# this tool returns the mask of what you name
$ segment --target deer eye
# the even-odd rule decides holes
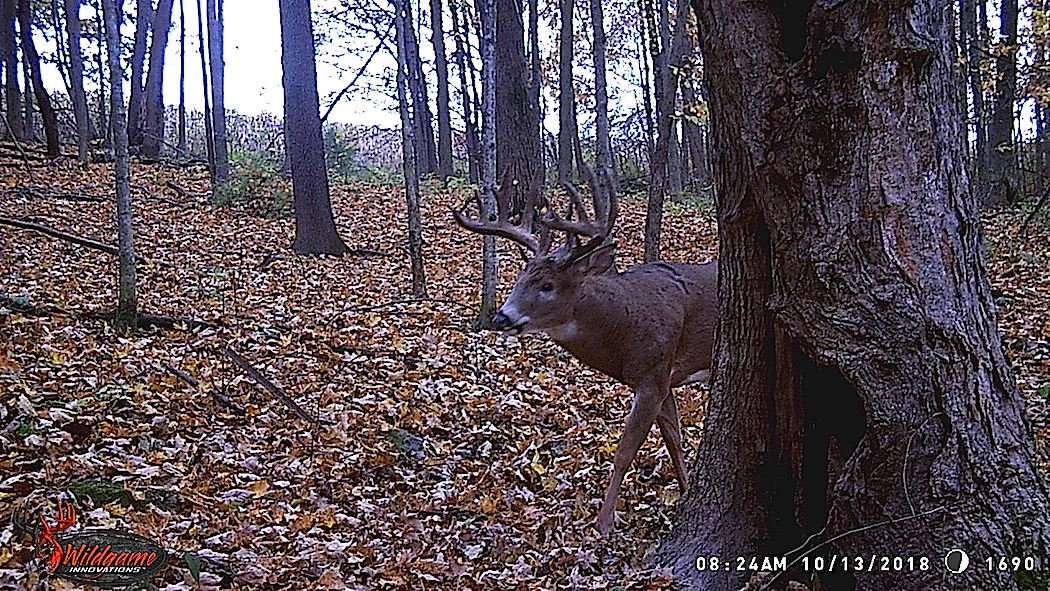
[[[541,286],[540,291],[545,292],[549,292],[553,291],[554,287],[552,283],[548,282],[546,282]]]

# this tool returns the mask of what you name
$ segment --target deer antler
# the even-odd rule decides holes
[[[586,254],[607,242],[613,230],[618,213],[618,201],[616,193],[606,172],[599,170],[604,182],[599,182],[594,172],[587,167],[584,172],[592,191],[592,202],[595,213],[595,219],[591,219],[588,215],[579,191],[572,183],[567,182],[563,184],[570,198],[569,214],[564,220],[551,211],[544,216],[542,223],[551,229],[567,233],[567,239],[561,254],[565,259],[574,259]],[[578,237],[591,238],[583,246],[578,245]],[[571,220],[573,211],[577,213],[578,221]],[[603,195],[606,202],[603,207]]]
[[[452,209],[453,217],[459,225],[471,231],[484,235],[491,235],[506,238],[522,245],[536,255],[544,254],[550,248],[549,229],[542,223],[536,224],[537,216],[538,190],[534,188],[528,191],[524,208],[517,221],[512,221],[511,195],[514,185],[510,168],[504,175],[496,195],[497,211],[486,220],[481,218],[471,219],[465,214],[465,210],[470,201],[470,198],[458,209]],[[475,195],[474,200],[479,204],[479,211],[483,210],[480,205],[480,199]]]

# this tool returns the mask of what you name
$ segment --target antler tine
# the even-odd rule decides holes
[[[452,214],[455,220],[461,227],[482,235],[491,235],[505,238],[520,244],[528,249],[535,255],[543,252],[542,237],[533,233],[531,219],[525,212],[517,225],[510,220],[511,212],[511,196],[513,185],[509,169],[504,175],[499,189],[496,193],[496,203],[497,209],[495,219],[473,219],[466,217],[465,212],[469,199],[458,209],[452,208]]]
[[[571,213],[574,207],[581,221],[589,221],[589,217],[582,203],[582,198],[577,188],[570,182],[566,181],[563,186],[569,194],[570,198],[570,214],[567,219],[571,220]]]

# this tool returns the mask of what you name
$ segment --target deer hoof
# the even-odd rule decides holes
[[[608,536],[613,529],[615,521],[615,513],[611,513],[609,514],[599,514],[596,523],[596,528],[602,536]]]

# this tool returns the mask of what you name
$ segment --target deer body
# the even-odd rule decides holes
[[[601,275],[583,282],[570,324],[546,330],[553,340],[586,365],[634,389],[653,372],[668,372],[671,387],[694,381],[689,378],[709,369],[716,311],[713,307],[717,285],[717,264],[697,265],[673,265],[665,263],[653,263],[633,267],[622,273]]]
[[[686,265],[658,262],[635,266],[621,273],[615,270],[615,243],[609,239],[618,208],[614,193],[609,194],[608,208],[595,203],[594,210],[608,213],[599,223],[588,220],[575,188],[566,186],[573,201],[568,220],[559,218],[549,211],[541,220],[536,214],[537,195],[528,195],[524,211],[512,222],[507,178],[497,198],[498,211],[487,220],[466,218],[461,208],[452,212],[458,224],[472,231],[513,240],[533,253],[516,280],[508,299],[493,318],[490,327],[508,334],[545,333],[584,364],[632,388],[635,397],[614,457],[611,476],[596,524],[604,534],[614,524],[616,503],[624,476],[653,424],[657,425],[669,453],[680,488],[685,491],[688,481],[677,408],[671,388],[705,379],[710,370],[717,311],[717,263]],[[551,229],[567,233],[565,244],[551,253]],[[581,221],[571,221],[573,210],[579,213]],[[580,235],[591,239],[583,245],[579,241]]]

